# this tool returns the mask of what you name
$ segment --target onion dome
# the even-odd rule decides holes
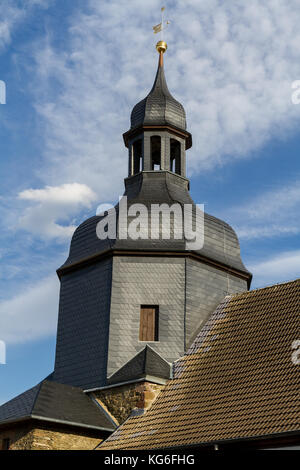
[[[163,52],[165,51],[160,50],[159,61],[158,68],[153,86],[148,96],[135,105],[131,114],[131,129],[146,125],[166,125],[175,127],[182,130],[186,130],[186,115],[183,106],[173,97],[168,89],[165,76],[163,62]]]

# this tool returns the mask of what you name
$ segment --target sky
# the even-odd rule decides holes
[[[0,35],[0,80],[6,84],[6,103],[0,106],[0,340],[6,342],[6,364],[0,364],[0,404],[39,382],[53,371],[59,292],[59,282],[55,271],[66,259],[72,234],[81,221],[94,214],[99,204],[116,202],[123,193],[123,180],[127,175],[127,152],[121,135],[129,129],[131,108],[151,90],[157,66],[156,40],[151,27],[160,21],[161,1],[115,0],[1,0]],[[252,289],[298,278],[300,262],[299,222],[300,190],[300,107],[292,99],[292,84],[300,78],[300,5],[298,0],[230,0],[176,0],[165,1],[166,17],[171,22],[165,34],[169,49],[165,55],[165,72],[170,91],[186,108],[188,129],[193,134],[193,146],[187,153],[187,165],[194,202],[205,204],[206,211],[230,223],[239,235],[243,262],[253,274]]]

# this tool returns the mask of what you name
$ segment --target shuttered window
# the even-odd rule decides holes
[[[10,446],[10,440],[9,438],[5,438],[2,440],[2,444],[1,449],[4,450],[9,450]]]
[[[158,306],[142,305],[140,311],[140,322],[139,341],[158,341],[158,326],[159,310]]]

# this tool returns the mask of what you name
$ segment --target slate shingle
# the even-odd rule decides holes
[[[149,125],[153,124],[158,125],[171,125],[183,130],[186,130],[186,117],[184,107],[176,100],[175,100],[169,91],[167,85],[163,66],[159,66],[156,75],[153,87],[147,97],[135,105],[131,114],[131,129],[144,125]]]
[[[41,419],[47,421],[56,421],[61,423],[110,431],[114,430],[116,426],[106,412],[79,388],[61,384],[49,380],[45,380],[36,386],[8,402],[0,407],[0,426],[11,421],[16,421],[23,418]]]
[[[97,224],[101,220],[101,216],[95,216],[82,223],[76,230],[72,238],[69,256],[62,268],[92,256],[99,255],[111,249],[120,250],[178,252],[187,252],[185,235],[180,239],[163,239],[161,235],[164,226],[160,226],[160,238],[156,240],[152,238],[132,240],[129,236],[126,240],[120,238],[117,230],[117,239],[107,240],[101,240],[97,237],[96,230]],[[189,193],[187,180],[175,174],[165,171],[155,171],[151,172],[143,172],[125,180],[126,188],[124,196],[127,196],[128,208],[134,204],[143,204],[151,215],[151,204],[161,204],[166,203],[170,205],[178,203],[182,206],[189,203],[193,208],[193,219],[195,219],[195,204]],[[251,275],[244,265],[241,259],[239,242],[236,233],[227,223],[210,215],[205,212],[204,217],[204,247],[194,252],[214,262],[221,263],[225,266],[241,271],[251,280]],[[117,219],[119,210],[116,205]],[[128,224],[131,220],[128,216]]]
[[[169,379],[171,376],[171,364],[169,363],[148,345],[146,347],[130,360],[114,374],[108,378],[107,382],[109,385],[126,381],[143,378],[147,376],[151,376],[163,379]]]

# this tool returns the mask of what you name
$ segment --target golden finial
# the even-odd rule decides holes
[[[162,41],[157,42],[156,46],[156,50],[160,53],[164,53],[167,49],[167,44],[166,42],[161,40]]]

